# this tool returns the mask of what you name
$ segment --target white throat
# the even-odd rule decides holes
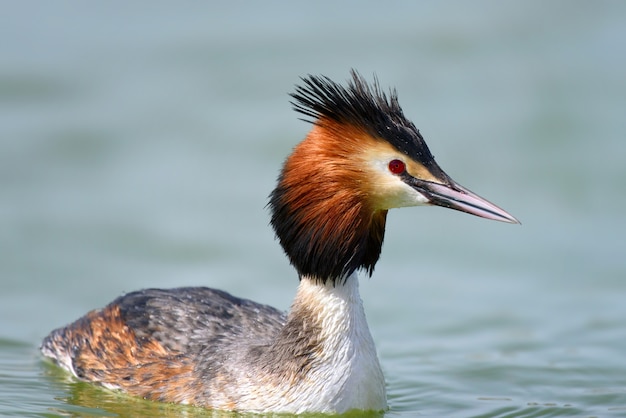
[[[344,412],[352,409],[373,410],[382,410],[386,408],[386,393],[384,379],[377,356],[375,346],[367,324],[366,318],[359,292],[359,281],[355,272],[343,282],[338,281],[334,285],[331,280],[324,284],[302,277],[293,306],[305,306],[321,327],[321,349],[317,354],[314,369],[310,371],[311,391],[300,399],[308,404],[305,409],[326,412]]]

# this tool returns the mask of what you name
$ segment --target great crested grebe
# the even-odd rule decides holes
[[[292,95],[295,110],[312,119],[313,128],[286,160],[270,198],[271,226],[301,281],[289,313],[231,295],[223,291],[200,287],[140,290],[119,297],[104,308],[90,312],[68,326],[53,331],[42,343],[41,352],[78,378],[152,400],[196,405],[214,409],[259,412],[344,412],[350,410],[382,410],[386,408],[385,383],[359,295],[357,270],[364,270],[371,275],[381,252],[388,209],[434,204],[502,222],[519,223],[512,215],[457,184],[438,166],[415,125],[404,117],[394,89],[385,95],[375,80],[371,86],[354,70],[346,88],[325,77],[308,76]]]

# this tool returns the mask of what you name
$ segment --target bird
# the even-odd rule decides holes
[[[54,330],[42,341],[41,354],[79,379],[154,401],[194,405],[216,410],[263,413],[341,413],[352,410],[383,411],[388,408],[385,381],[359,292],[359,273],[371,276],[381,253],[388,210],[396,208],[435,205],[514,225],[520,221],[504,210],[456,183],[438,166],[418,128],[404,116],[395,89],[383,90],[376,76],[370,83],[354,69],[344,85],[321,75],[306,75],[290,94],[292,107],[313,127],[284,162],[273,191],[269,195],[270,224],[291,265],[295,268],[300,283],[288,312],[207,287],[182,287],[170,289],[145,289],[124,294],[102,308],[93,310],[69,325]]]

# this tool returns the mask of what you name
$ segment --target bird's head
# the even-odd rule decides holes
[[[346,88],[325,77],[308,76],[292,95],[295,110],[311,118],[314,127],[285,161],[277,186],[270,197],[271,222],[284,249],[301,276],[311,276],[321,281],[342,279],[361,267],[372,272],[382,246],[387,209],[425,205],[436,205],[461,211],[485,218],[511,223],[518,223],[517,219],[493,204],[457,184],[439,167],[419,131],[404,115],[394,90],[385,95],[376,82],[371,86],[355,71]]]

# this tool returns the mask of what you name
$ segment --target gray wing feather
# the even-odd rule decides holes
[[[190,354],[197,353],[209,347],[214,349],[239,342],[247,345],[251,343],[262,344],[271,340],[282,327],[286,320],[285,313],[267,305],[257,303],[250,300],[235,297],[224,291],[202,287],[184,287],[172,289],[146,289],[126,294],[112,302],[118,305],[125,322],[135,333],[138,339],[155,339],[168,349]]]

